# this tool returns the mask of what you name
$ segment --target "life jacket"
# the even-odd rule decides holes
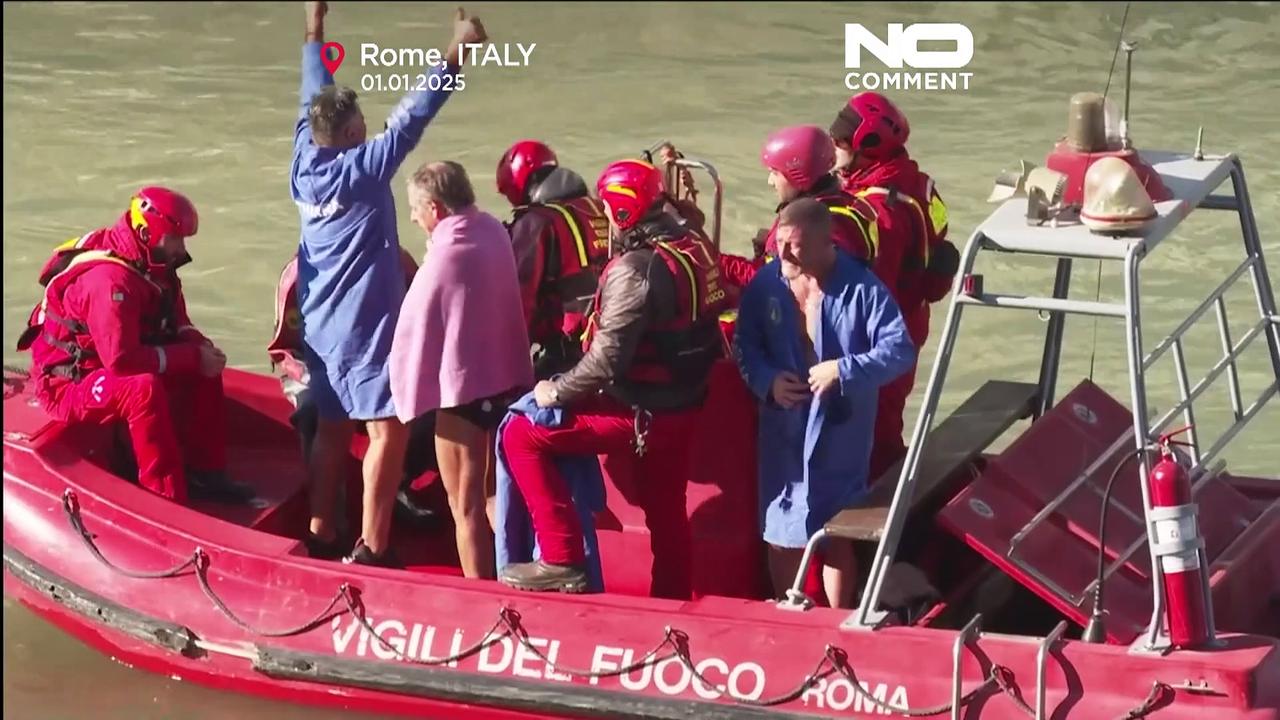
[[[283,269],[278,281],[275,302],[275,316],[273,337],[266,347],[274,370],[280,368],[284,376],[300,383],[305,382],[306,370],[302,357],[302,321],[297,294],[297,269],[298,259],[296,253]],[[419,267],[410,253],[401,248],[401,261],[405,273],[406,287],[411,283]]]
[[[833,229],[833,238],[839,248],[869,264],[873,262],[879,250],[879,231],[877,225],[877,215],[873,206],[864,198],[857,197],[842,190],[834,176],[830,176],[808,191],[799,195],[796,199],[809,198],[816,200],[826,206],[832,215]],[[765,241],[765,261],[772,261],[777,256],[776,233],[779,224],[776,217]],[[779,214],[788,203],[783,203],[776,208]]]
[[[700,384],[706,377],[715,361],[723,356],[724,342],[720,327],[720,315],[730,307],[730,299],[722,282],[717,249],[704,235],[688,228],[678,237],[660,236],[649,239],[654,261],[663,263],[673,278],[675,291],[674,314],[668,321],[647,329],[639,343],[623,381],[636,384]],[[611,261],[602,272],[584,337],[583,350],[589,351],[596,327],[606,277],[620,257]]]
[[[160,344],[175,337],[178,329],[175,314],[176,303],[173,294],[151,279],[139,265],[108,250],[87,248],[95,244],[97,231],[68,241],[58,246],[40,272],[39,282],[45,289],[41,302],[35,306],[29,316],[27,326],[18,341],[17,349],[21,351],[31,350],[33,355],[33,374],[40,376],[61,376],[77,380],[103,365],[96,354],[89,329],[82,320],[71,316],[63,308],[62,297],[68,285],[90,269],[105,263],[113,263],[133,271],[156,292],[155,302],[143,304],[151,310],[142,320],[143,343]]]
[[[882,205],[888,212],[893,212],[896,206],[901,205],[911,227],[910,237],[894,239],[906,243],[902,255],[902,264],[897,273],[898,289],[907,294],[911,302],[926,302],[923,296],[929,294],[921,287],[934,252],[945,242],[948,228],[948,212],[945,204],[936,190],[933,180],[923,173],[919,173],[920,187],[889,187],[874,185],[855,190],[854,197]]]
[[[572,335],[581,331],[592,298],[598,287],[600,275],[609,258],[609,223],[600,200],[584,196],[561,201],[537,203],[517,208],[512,224],[526,214],[531,213],[543,217],[553,229],[554,240],[540,249],[544,254],[544,274],[539,283],[531,339],[537,341],[565,332]]]

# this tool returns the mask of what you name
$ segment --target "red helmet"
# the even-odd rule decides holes
[[[153,246],[168,234],[175,234],[185,238],[196,235],[198,228],[198,213],[189,199],[180,193],[166,188],[151,186],[142,189],[133,196],[130,205],[130,225],[141,241],[141,231],[144,227],[149,231],[145,246],[149,247]]]
[[[657,202],[661,200],[665,192],[663,172],[652,164],[636,159],[629,159],[615,162],[606,167],[597,181],[597,192],[600,199],[606,203],[613,221],[619,228],[626,230],[637,224]]]
[[[548,146],[538,141],[530,140],[522,140],[511,146],[500,159],[497,169],[497,190],[515,206],[524,204],[527,200],[527,192],[529,179],[533,172],[539,168],[548,166],[553,167],[558,166],[557,156]]]
[[[822,176],[827,174],[833,169],[835,162],[835,150],[829,135],[818,126],[790,126],[777,131],[768,137],[761,154],[762,162],[766,167],[783,175],[791,185],[802,191],[811,188]]]
[[[864,92],[852,97],[838,115],[831,127],[831,135],[835,140],[848,142],[854,151],[872,160],[878,160],[890,157],[907,143],[910,129],[905,115],[883,95],[872,92]]]

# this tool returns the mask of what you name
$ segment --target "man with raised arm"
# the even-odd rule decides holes
[[[291,175],[291,195],[298,206],[302,224],[298,263],[298,278],[305,361],[319,412],[317,435],[309,458],[312,475],[310,532],[307,544],[313,556],[336,558],[345,551],[334,531],[336,493],[356,422],[364,422],[371,442],[363,462],[364,494],[361,538],[343,561],[364,564],[391,565],[387,550],[391,516],[409,433],[397,418],[390,390],[388,354],[405,289],[391,179],[460,80],[458,69],[462,45],[486,40],[484,26],[459,8],[443,63],[429,69],[422,88],[408,93],[387,118],[384,131],[371,139],[353,89],[338,86],[322,62],[326,2],[307,2],[299,117],[296,126]]]

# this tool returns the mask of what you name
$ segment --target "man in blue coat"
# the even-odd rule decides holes
[[[887,289],[864,263],[837,249],[832,241],[830,212],[816,200],[802,199],[787,206],[780,215],[777,238],[778,260],[761,269],[742,295],[734,339],[735,355],[744,380],[760,401],[758,470],[763,538],[770,546],[770,568],[776,594],[781,597],[796,576],[802,551],[809,538],[838,512],[865,493],[879,388],[912,367],[916,354],[900,312]],[[851,607],[855,577],[850,543],[828,542],[824,556],[824,587],[831,607]]]
[[[346,551],[335,534],[336,489],[344,476],[355,421],[364,421],[370,442],[363,464],[364,494],[362,536],[344,561],[380,565],[392,564],[387,549],[391,515],[410,432],[397,418],[390,391],[389,351],[405,290],[391,180],[453,90],[462,86],[458,69],[462,45],[486,41],[484,26],[458,9],[451,42],[443,58],[393,110],[382,133],[371,139],[353,89],[337,87],[323,60],[325,2],[307,2],[307,30],[302,51],[301,108],[296,126],[291,175],[291,194],[300,211],[302,229],[298,260],[298,281],[304,356],[320,420],[309,460],[312,471],[310,536],[307,544],[313,556],[336,558]]]

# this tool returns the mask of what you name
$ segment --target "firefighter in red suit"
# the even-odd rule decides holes
[[[252,490],[228,480],[226,473],[226,419],[221,375],[226,356],[193,325],[188,315],[177,268],[190,261],[184,239],[197,233],[199,217],[192,203],[181,194],[158,186],[140,189],[118,223],[60,245],[41,271],[40,282],[45,288],[43,301],[34,309],[18,349],[31,349],[37,400],[51,417],[62,422],[102,424],[125,422],[138,468],[138,481],[143,487],[171,500],[204,499],[236,502],[251,499]]]
[[[909,155],[905,146],[909,135],[908,120],[895,105],[879,93],[863,92],[851,98],[838,114],[829,131],[837,153],[837,173],[846,192],[873,206],[877,219],[880,249],[872,267],[879,278],[887,285],[901,309],[915,347],[923,349],[929,333],[930,305],[943,299],[951,287],[959,265],[959,252],[947,239],[948,222],[947,209],[930,178]],[[915,366],[880,391],[869,478],[874,482],[907,453],[902,439],[904,406],[913,389],[916,370]]]
[[[770,170],[769,181],[777,193],[780,203],[776,209],[779,214],[791,201],[806,197],[818,200],[831,212],[833,239],[838,248],[864,261],[873,262],[878,251],[878,238],[874,212],[868,203],[843,191],[838,178],[832,173],[836,160],[835,149],[827,132],[816,126],[795,126],[781,129],[768,137],[761,154],[762,164]],[[751,258],[722,254],[721,263],[726,279],[731,285],[742,288],[748,284],[759,268],[776,257],[776,235],[777,217],[769,231],[762,231],[753,243],[755,253]]]
[[[499,161],[496,174],[498,191],[513,205],[514,213],[508,228],[516,256],[526,323],[528,327],[537,379],[544,379],[570,368],[581,358],[581,336],[585,329],[587,309],[598,285],[598,277],[609,258],[609,225],[600,201],[592,197],[581,176],[561,166],[551,148],[536,140],[521,140],[510,147]]]
[[[500,581],[515,588],[534,591],[572,591],[586,588],[582,533],[565,479],[558,474],[556,456],[609,454],[634,458],[640,505],[645,511],[653,555],[652,596],[681,599],[691,597],[690,528],[687,513],[689,442],[698,409],[705,399],[711,366],[725,354],[718,317],[727,304],[715,248],[710,241],[671,210],[660,169],[641,160],[623,160],[607,167],[597,182],[597,192],[606,207],[616,252],[605,268],[592,306],[582,359],[562,376],[538,382],[533,393],[539,408],[562,408],[563,420],[556,428],[537,424],[521,414],[508,420],[501,441],[512,475],[528,507],[542,558],[534,562],[511,564],[501,570]]]

